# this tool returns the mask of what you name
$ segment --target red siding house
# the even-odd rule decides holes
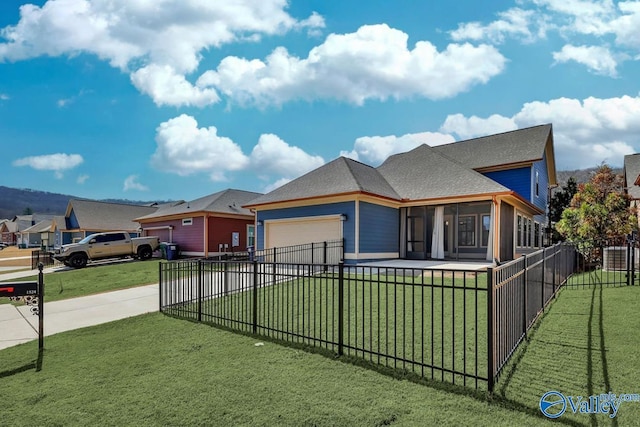
[[[249,210],[241,207],[262,194],[232,189],[227,189],[195,200],[160,209],[154,213],[135,219],[140,223],[143,235],[150,236],[158,236],[161,241],[179,244],[179,251],[182,255],[193,256],[213,256],[226,252],[246,251],[248,246],[253,246],[255,233],[254,214]]]

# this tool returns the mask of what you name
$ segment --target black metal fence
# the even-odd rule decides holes
[[[224,262],[200,260],[191,262],[160,263],[160,306],[163,313],[219,325],[276,339],[326,349],[335,353],[364,359],[377,364],[403,370],[424,377],[475,387],[487,383],[487,343],[486,328],[487,272],[346,266],[342,264],[293,264],[258,262]]]
[[[214,260],[237,261],[251,261],[256,260],[260,262],[277,263],[302,264],[338,264],[344,259],[344,240],[342,239],[335,240],[303,244],[284,247],[276,247],[262,250],[228,253],[211,258]]]
[[[567,280],[567,286],[571,288],[576,287],[598,286],[615,287],[634,285],[640,284],[640,276],[638,272],[640,264],[640,255],[639,242],[632,236],[621,236],[616,238],[578,242],[574,243],[576,250],[576,273]]]
[[[251,261],[223,261],[203,260],[160,263],[160,310],[168,314],[323,349],[412,373],[419,376],[492,391],[506,364],[546,306],[577,267],[576,249],[572,244],[558,244],[485,271],[349,266],[342,264],[278,263],[255,259]]]
[[[44,250],[33,250],[31,256],[31,269],[33,270],[37,269],[39,264],[42,263],[44,267],[49,267],[54,265],[55,261],[52,253]]]
[[[561,243],[519,258],[503,265],[488,269],[489,284],[488,303],[489,358],[488,362],[489,390],[492,390],[503,369],[522,341],[526,338],[527,332],[543,312],[548,303],[557,293],[561,286],[565,285],[569,276],[576,270],[576,251],[573,245]]]

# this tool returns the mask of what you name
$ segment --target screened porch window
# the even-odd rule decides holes
[[[459,246],[467,246],[467,247],[476,245],[476,232],[475,215],[468,215],[464,216],[460,215],[458,223],[458,242]]]
[[[491,219],[490,215],[482,215],[482,239],[481,246],[485,247],[488,246],[489,235],[490,229],[490,225]]]

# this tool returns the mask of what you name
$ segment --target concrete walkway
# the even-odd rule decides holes
[[[46,294],[44,308],[44,327],[45,337],[61,332],[92,326],[159,310],[159,299],[158,290],[159,286],[155,284],[116,291],[52,302],[46,302]],[[38,337],[38,316],[33,315],[29,306],[14,306],[10,304],[1,304],[0,309],[0,350],[39,338]],[[10,280],[20,276],[16,273],[11,275],[0,275],[0,280]],[[33,275],[35,271],[19,272],[28,275]]]

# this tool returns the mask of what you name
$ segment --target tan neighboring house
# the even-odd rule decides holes
[[[126,231],[134,237],[139,236],[141,231],[140,225],[135,219],[154,213],[159,208],[155,206],[145,206],[76,199],[71,199],[69,203],[65,215],[65,222],[63,226],[60,220],[56,220],[56,226],[61,232],[62,244],[77,242],[88,235],[99,232],[119,230]]]

